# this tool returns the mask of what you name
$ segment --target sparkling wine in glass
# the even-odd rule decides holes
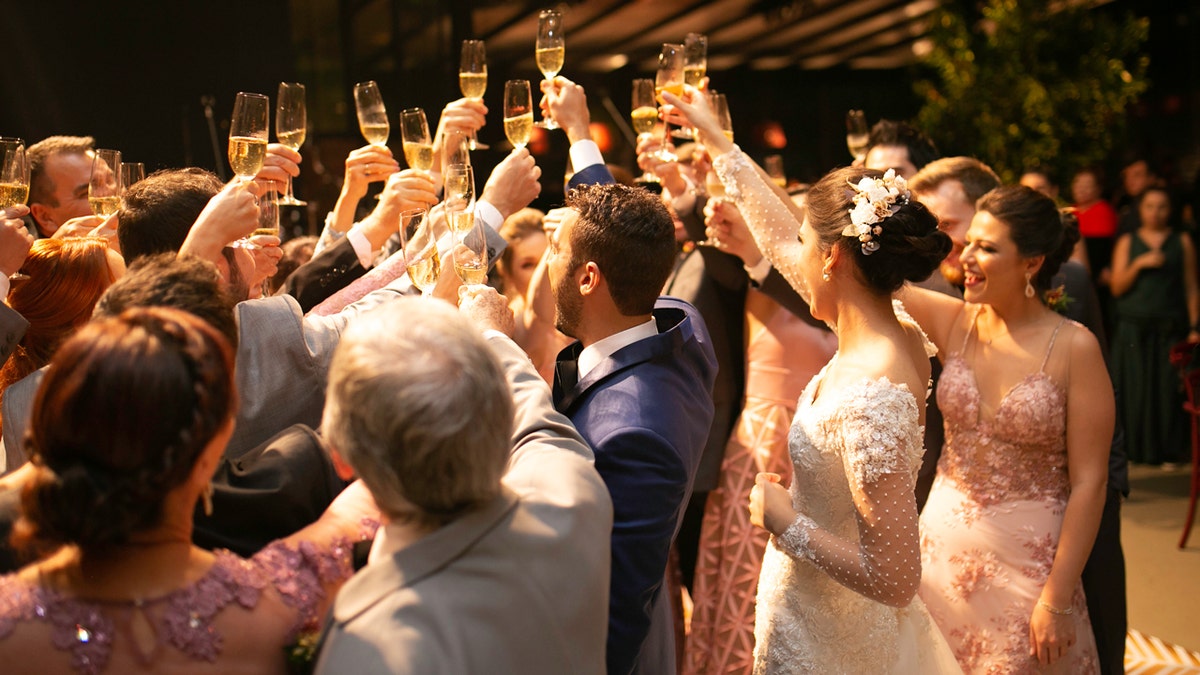
[[[436,286],[441,264],[438,248],[438,242],[442,233],[436,225],[437,218],[429,217],[427,210],[422,208],[405,211],[401,215],[400,232],[407,272],[414,286],[426,295]]]
[[[0,209],[5,209],[12,206],[25,204],[28,200],[29,184],[29,170],[27,161],[24,141],[19,138],[7,137],[0,137]]]
[[[465,226],[455,232],[454,245],[452,253],[454,269],[464,284],[486,284],[488,272],[488,257],[487,242],[482,221],[475,218],[473,210],[465,212],[463,219]]]
[[[464,40],[462,44],[459,74],[459,86],[464,97],[475,99],[482,99],[486,90],[487,82],[487,69],[485,43],[481,40]],[[472,131],[469,138],[470,150],[488,149],[487,145],[478,142],[476,133]]]
[[[390,133],[390,127],[385,106],[382,99],[378,85],[373,81],[355,84],[354,94],[357,116],[361,133],[366,141],[370,144],[385,147]]]
[[[118,150],[106,149],[95,149],[88,191],[88,200],[94,214],[103,217],[111,216],[119,210],[122,191],[121,180],[121,154]]]
[[[655,98],[655,81],[650,79],[635,79],[632,84],[631,107],[631,121],[635,132],[641,136],[652,135],[659,126],[658,110]],[[646,182],[659,182],[658,176],[646,170],[639,180]]]
[[[683,75],[684,53],[684,46],[680,44],[664,43],[661,48],[655,82],[655,91],[657,102],[660,106],[665,104],[662,94],[667,91],[677,96],[682,96],[684,83]],[[664,161],[674,161],[666,159],[666,153],[674,157],[672,150],[669,133],[664,133],[663,146],[659,152]],[[669,127],[664,119],[664,131]]]
[[[732,143],[733,139],[733,132],[732,121],[727,99],[725,94],[712,91],[709,96],[710,105],[721,127],[723,133]]]
[[[699,33],[688,33],[685,39],[684,48],[683,80],[685,84],[699,89],[706,75],[707,69],[707,37]],[[675,131],[673,135],[677,138],[695,139],[694,131],[688,126]]]
[[[278,89],[276,119],[276,134],[279,143],[294,151],[298,151],[305,141],[307,124],[306,113],[305,86],[302,84],[281,82]],[[278,205],[303,206],[307,203],[294,197],[291,177],[289,174],[284,195],[278,199]]]
[[[863,110],[852,109],[848,111],[846,118],[847,134],[847,148],[856,161],[860,163],[865,161],[869,142],[869,130]]]
[[[413,169],[427,172],[432,169],[433,159],[433,152],[432,143],[425,113],[421,108],[404,109],[400,115],[401,130],[404,154],[409,167]]]
[[[267,96],[255,93],[239,92],[236,97],[232,116],[230,122],[230,134],[228,148],[228,155],[231,167],[236,175],[244,181],[251,180],[261,171],[266,154],[269,126],[269,100]]]
[[[442,141],[442,167],[443,173],[447,168],[457,165],[471,166],[470,153],[470,136],[462,131],[453,129],[444,131]]]
[[[565,59],[565,44],[562,13],[554,9],[542,10],[539,16],[539,21],[535,55],[538,68],[547,81],[553,80],[562,69]],[[539,127],[547,129],[555,129],[560,128],[551,117],[538,122]]]
[[[122,161],[121,167],[122,175],[122,186],[124,190],[128,190],[132,186],[145,178],[145,170],[144,163],[140,162],[130,162]]]
[[[446,169],[444,177],[444,202],[448,221],[452,230],[458,232],[468,229],[473,221],[473,215],[475,207],[475,198],[474,177],[472,167],[468,165],[458,164],[451,165]]]
[[[505,83],[504,108],[504,124],[506,136],[515,148],[524,148],[528,143],[532,134],[533,124],[533,113],[530,83],[526,80],[511,80]]]

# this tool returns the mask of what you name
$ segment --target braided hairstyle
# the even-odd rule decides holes
[[[89,324],[61,346],[36,396],[26,443],[36,473],[22,493],[23,515],[14,528],[13,541],[19,548],[45,550],[64,543],[76,544],[85,551],[120,544],[133,534],[161,523],[166,495],[187,481],[203,451],[234,412],[236,404],[232,352],[225,338],[203,321],[183,311],[166,308],[140,308]]]

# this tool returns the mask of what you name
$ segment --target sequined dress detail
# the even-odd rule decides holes
[[[1084,674],[1098,672],[1096,649],[1081,584],[1077,585],[1071,606],[1077,641],[1065,657],[1043,670],[1030,655],[1029,621],[1053,563],[1070,488],[1067,470],[1065,393],[1044,370],[1062,324],[1055,330],[1039,370],[1024,377],[1006,393],[990,418],[985,418],[974,372],[965,355],[974,335],[974,320],[959,353],[947,357],[938,387],[938,401],[944,416],[946,440],[931,493],[921,517],[923,577],[920,594],[966,673],[1008,674],[1037,672]]]

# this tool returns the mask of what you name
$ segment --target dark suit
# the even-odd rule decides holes
[[[606,650],[608,673],[652,673],[674,673],[673,626],[668,598],[661,591],[671,541],[677,533],[707,437],[713,413],[711,392],[718,365],[705,324],[695,308],[676,298],[660,297],[653,312],[659,335],[642,339],[615,352],[576,383],[574,366],[583,346],[575,342],[559,354],[554,387],[555,407],[569,417],[596,452],[596,467],[611,494],[614,507],[609,625]]]
[[[288,294],[297,300],[304,314],[333,294],[364,274],[366,270],[362,265],[348,237],[343,237],[334,244],[326,248],[302,265],[287,277],[279,292]]]
[[[0,301],[0,366],[5,363],[23,337],[30,324],[17,312]]]

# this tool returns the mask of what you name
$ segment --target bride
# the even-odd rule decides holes
[[[950,249],[950,238],[937,230],[936,219],[910,196],[902,177],[859,168],[836,169],[816,183],[808,195],[808,215],[800,215],[723,133],[702,98],[689,88],[691,103],[666,93],[666,99],[687,117],[714,158],[714,167],[726,191],[744,215],[762,251],[808,301],[813,315],[827,322],[838,336],[840,350],[804,391],[789,435],[795,477],[789,491],[775,474],[760,474],[751,496],[751,519],[773,534],[763,565],[757,597],[755,672],[908,673],[960,672],[949,648],[916,595],[921,575],[914,482],[921,461],[925,395],[929,379],[929,342],[902,310],[898,317],[890,296],[907,280],[926,279]]]

